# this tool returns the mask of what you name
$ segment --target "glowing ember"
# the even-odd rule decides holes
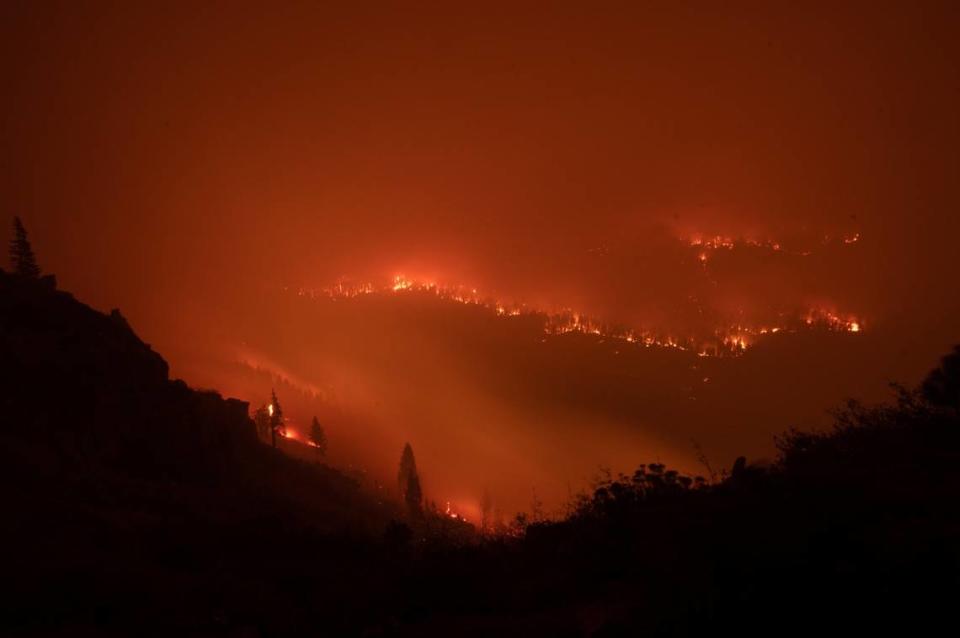
[[[447,501],[446,504],[444,514],[448,517],[452,519],[457,520],[464,522],[468,522],[466,517],[463,516],[454,511],[451,507],[450,501]]]

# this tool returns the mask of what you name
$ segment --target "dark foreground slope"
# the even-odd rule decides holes
[[[368,539],[380,537],[387,515],[350,480],[332,469],[292,460],[259,443],[245,403],[188,388],[183,382],[169,380],[166,363],[135,335],[118,311],[106,316],[53,289],[52,281],[21,281],[0,271],[0,500],[4,512],[0,535],[4,591],[0,601],[0,633],[75,635],[88,632],[149,635],[230,632],[245,627],[274,634],[297,630],[316,599],[337,611],[324,619],[330,628],[352,623],[370,601],[353,595],[374,569]],[[311,571],[322,557],[323,573]]]
[[[168,380],[166,363],[135,336],[118,312],[106,317],[42,282],[21,282],[0,272],[0,493],[4,514],[0,543],[4,591],[0,597],[0,635],[437,636],[837,635],[925,634],[939,623],[950,627],[960,585],[960,349],[949,356],[918,391],[903,392],[894,406],[867,409],[853,405],[839,415],[835,431],[822,434],[790,432],[781,440],[782,455],[772,467],[741,464],[712,484],[681,476],[657,464],[642,466],[631,476],[612,477],[576,503],[565,521],[530,524],[524,533],[474,542],[460,531],[425,521],[387,525],[387,514],[337,471],[287,458],[258,443],[245,405]]]
[[[477,612],[465,635],[494,635],[500,622],[527,623],[531,634],[553,635],[640,636],[709,635],[931,635],[955,624],[960,579],[960,348],[956,348],[916,391],[899,390],[895,405],[869,408],[853,403],[837,413],[835,429],[823,433],[787,432],[779,441],[781,455],[773,466],[750,466],[742,458],[722,480],[711,484],[673,472],[656,463],[639,467],[633,475],[608,478],[579,500],[565,521],[530,525],[519,544],[477,553],[474,562],[446,578],[463,584],[460,599],[483,601],[499,621]],[[437,624],[430,624],[436,635],[444,635]]]

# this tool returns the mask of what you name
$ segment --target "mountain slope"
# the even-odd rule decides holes
[[[152,633],[244,626],[294,631],[302,615],[287,613],[291,606],[308,609],[299,597],[329,595],[342,616],[352,613],[351,595],[329,591],[339,570],[361,580],[373,567],[365,547],[381,533],[389,512],[362,493],[354,482],[331,468],[294,460],[258,442],[245,402],[196,391],[168,378],[166,362],[137,337],[117,310],[104,316],[54,288],[52,281],[22,281],[0,271],[0,496],[10,517],[0,532],[0,554],[12,587],[1,603],[3,623],[9,631],[40,634],[85,632]],[[305,567],[322,558],[328,576],[304,587]]]

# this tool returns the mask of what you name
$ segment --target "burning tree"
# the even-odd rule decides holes
[[[282,438],[285,433],[282,410],[274,389],[272,390],[271,403],[268,407],[270,421],[271,443],[274,448],[276,447],[276,437],[279,432]]]
[[[314,447],[316,452],[318,461],[326,455],[327,447],[327,439],[323,428],[316,417],[315,415],[312,420],[309,436],[310,441]]]
[[[15,217],[13,222],[14,232],[14,237],[10,242],[10,258],[14,273],[19,276],[28,279],[35,279],[39,278],[41,272],[28,239],[26,230],[19,217]]]
[[[407,505],[411,513],[418,514],[422,512],[423,494],[412,448],[409,443],[405,443],[400,462],[398,477],[398,481],[401,497]]]

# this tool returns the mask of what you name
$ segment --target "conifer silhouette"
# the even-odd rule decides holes
[[[402,453],[398,475],[398,482],[402,499],[405,501],[412,512],[417,513],[421,510],[423,496],[414,456],[411,445],[406,443]]]
[[[26,230],[19,217],[14,217],[13,225],[14,229],[14,236],[10,243],[10,259],[14,274],[27,279],[38,279],[41,272],[28,239]]]

